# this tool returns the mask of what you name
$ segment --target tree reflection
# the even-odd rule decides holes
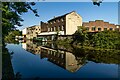
[[[3,44],[2,49],[2,80],[13,80],[14,78],[14,73],[11,62],[11,58],[9,53],[7,49],[6,47],[5,49],[5,44]]]
[[[21,78],[20,72],[15,75],[14,72],[11,61],[12,58],[14,53],[13,52],[9,53],[8,49],[4,46],[6,46],[4,42],[2,48],[2,80],[20,80]]]
[[[67,47],[55,44],[48,43],[44,45],[41,43],[42,44],[35,42],[36,43],[30,42],[26,42],[26,50],[33,53],[34,54],[38,54],[42,55],[40,57],[41,59],[45,58],[49,59],[47,60],[53,63],[53,64],[58,65],[58,66],[63,68],[71,72],[75,72],[85,65],[87,62],[88,61],[92,61],[98,63],[116,64],[119,64],[120,62],[119,63],[118,58],[120,55],[120,51],[118,50],[119,51],[115,50],[98,50],[90,49],[80,48],[72,46]]]

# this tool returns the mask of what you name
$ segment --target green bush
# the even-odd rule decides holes
[[[105,48],[114,49],[120,49],[119,45],[120,47],[120,32],[114,31],[102,31],[104,32],[99,32],[93,35],[93,37],[91,41],[93,41],[91,43],[93,44],[90,44],[94,46],[93,47]]]

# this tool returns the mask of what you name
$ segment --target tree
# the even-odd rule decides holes
[[[10,32],[9,33],[9,34],[5,36],[5,40],[4,38],[5,42],[14,42],[15,40],[16,35],[17,36],[21,36],[22,34],[22,32],[18,30],[14,30]]]
[[[17,28],[15,27],[22,26],[21,22],[24,21],[21,17],[22,14],[28,12],[30,9],[35,15],[35,16],[39,17],[39,15],[37,13],[37,9],[32,9],[32,5],[33,6],[36,4],[33,2],[2,2],[2,8],[0,8],[1,11],[2,9],[2,33],[3,39],[8,33],[9,32],[12,30],[15,30]]]
[[[11,69],[9,66],[11,65],[8,63],[12,63],[9,61],[11,61],[9,56],[10,56],[9,52],[8,51],[6,47],[5,49],[5,45],[4,40],[6,35],[9,35],[7,34],[11,32],[11,31],[16,29],[16,27],[21,26],[22,26],[21,22],[24,21],[21,17],[22,14],[28,12],[30,9],[35,15],[35,16],[39,17],[39,15],[37,13],[37,9],[33,9],[32,6],[36,5],[35,4],[34,2],[2,2],[2,4],[0,4],[0,11],[2,11],[2,38],[3,36],[2,40],[3,38],[2,49],[2,54],[3,60],[1,61],[3,61],[2,65],[3,67],[2,71],[3,77],[2,75],[2,80],[6,80],[11,79],[7,76],[9,76],[13,78],[10,80],[14,80],[14,76],[10,76],[12,73],[9,71],[10,69],[13,70],[11,66]]]
[[[94,35],[93,36],[92,43],[94,47],[104,48],[113,49],[120,49],[119,45],[120,47],[120,32],[118,31],[113,31],[107,30],[109,31],[105,31],[97,33]]]
[[[73,34],[73,41],[70,43],[73,44],[74,42],[81,43],[82,47],[83,45],[85,41],[85,39],[86,41],[88,37],[87,36],[87,32],[86,28],[82,26],[78,26],[78,30]]]
[[[92,0],[94,5],[100,6],[100,2],[101,4],[103,0]]]

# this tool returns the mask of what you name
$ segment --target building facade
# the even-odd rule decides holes
[[[41,33],[41,27],[39,25],[35,25],[33,26],[28,27],[24,29],[23,29],[22,33],[24,37],[24,38],[29,39],[34,39],[32,38],[37,37],[37,35]]]
[[[49,20],[49,21],[46,22],[48,23],[41,22],[41,33],[38,35],[51,35],[59,33],[57,34],[62,35],[71,35],[76,31],[78,26],[82,26],[82,17],[74,11],[71,12],[61,16],[55,17],[54,18]]]
[[[87,32],[95,32],[107,30],[114,30],[112,31],[119,30],[120,32],[120,26],[118,25],[112,24],[108,22],[104,22],[103,20],[94,20],[96,21],[83,22],[83,26],[87,28],[86,29],[89,31]]]
[[[42,20],[40,25],[37,25],[33,26],[23,29],[23,32],[22,30],[24,38],[29,39],[33,39],[35,37],[42,37],[47,38],[48,42],[50,40],[54,40],[55,38],[55,34],[58,34],[59,35],[58,39],[62,38],[66,38],[70,37],[71,39],[71,35],[75,33],[75,32],[78,28],[78,26],[82,26],[87,28],[86,29],[89,31],[87,32],[97,32],[107,30],[111,30],[116,31],[114,30],[120,31],[120,25],[118,25],[112,24],[108,22],[104,22],[103,20],[97,20],[93,21],[85,22],[82,23],[82,17],[74,11],[70,12],[61,16],[55,17],[51,19],[46,22],[42,22]]]

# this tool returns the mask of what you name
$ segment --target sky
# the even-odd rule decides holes
[[[99,8],[97,5],[93,5],[92,2],[37,2],[35,6],[32,8],[37,9],[38,13],[41,16],[39,17],[34,16],[34,12],[33,14],[32,11],[30,11],[26,13],[21,16],[24,20],[24,22],[22,22],[23,26],[18,28],[20,30],[25,29],[23,28],[35,25],[39,25],[40,23],[40,21],[46,22],[51,19],[55,16],[59,16],[63,15],[72,11],[76,11],[82,18],[84,23],[85,22],[93,21],[98,20],[104,20],[105,22],[109,22],[113,24],[118,24],[118,2],[103,2],[100,6]]]

